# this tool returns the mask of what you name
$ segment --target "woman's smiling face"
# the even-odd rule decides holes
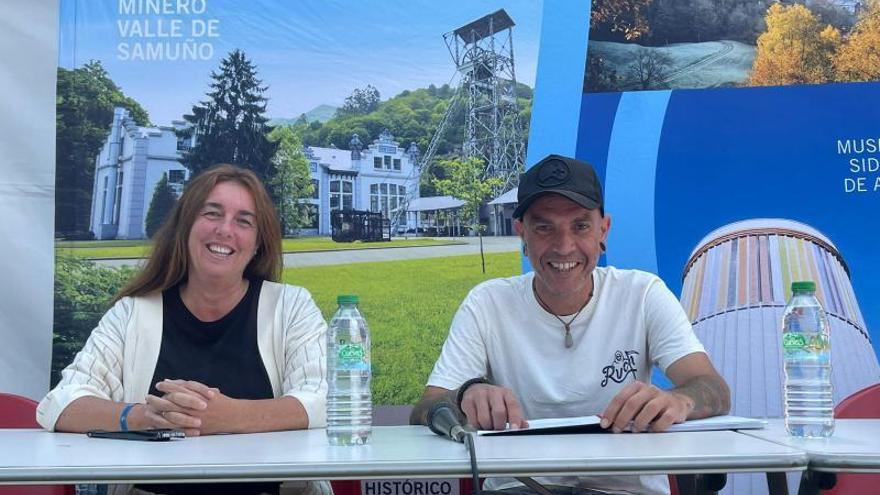
[[[248,264],[254,256],[258,237],[254,199],[248,189],[234,181],[225,181],[217,184],[210,193],[194,222],[188,237],[189,263],[189,278],[226,279],[241,279]]]

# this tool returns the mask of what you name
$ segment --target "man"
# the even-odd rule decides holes
[[[521,175],[515,226],[534,271],[523,275],[484,282],[471,291],[455,315],[447,339],[421,399],[413,411],[410,422],[426,424],[428,412],[437,401],[447,401],[458,406],[472,426],[482,429],[525,428],[529,419],[601,414],[601,425],[614,431],[663,431],[674,423],[726,413],[729,409],[729,389],[708,358],[677,299],[657,276],[644,272],[595,266],[604,249],[612,220],[605,214],[602,190],[594,169],[587,163],[552,154]],[[538,481],[566,492],[576,487],[586,494],[593,488],[619,493],[669,493],[665,476],[540,477]],[[650,384],[652,364],[660,367],[676,387],[665,392]],[[487,489],[505,489],[522,486],[513,479],[489,479]]]

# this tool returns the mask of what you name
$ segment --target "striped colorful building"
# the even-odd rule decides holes
[[[732,387],[734,414],[757,417],[781,417],[783,375],[781,345],[781,315],[789,297],[791,281],[814,280],[817,285],[817,296],[828,314],[831,325],[833,380],[835,402],[866,386],[880,381],[880,368],[852,285],[847,264],[834,244],[820,232],[802,223],[781,219],[754,219],[729,224],[710,233],[699,243],[685,266],[681,302],[714,363]]]
[[[783,367],[781,341],[781,317],[790,293],[791,281],[814,280],[817,285],[817,296],[827,313],[831,327],[832,376],[835,404],[855,391],[880,381],[880,368],[851,282],[849,269],[839,250],[825,235],[802,223],[781,219],[754,219],[729,224],[710,233],[697,245],[684,268],[681,302],[716,367],[731,386],[733,414],[752,417],[781,417],[783,413]],[[722,495],[762,495],[768,492],[765,476],[756,474],[731,474]],[[790,493],[797,492],[798,475],[789,475]]]

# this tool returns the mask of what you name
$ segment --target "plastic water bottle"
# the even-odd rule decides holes
[[[357,307],[359,300],[357,295],[338,295],[337,300],[339,307],[330,322],[328,336],[328,359],[327,368],[329,384],[327,406],[327,435],[331,445],[358,445],[367,443],[371,437],[372,417],[370,339],[368,327]]]
[[[811,281],[792,282],[792,296],[785,309],[783,317],[783,343],[785,378],[785,426],[790,435],[800,437],[827,437],[832,435],[834,427],[832,387],[831,382],[830,329],[825,313],[815,295],[815,282]]]

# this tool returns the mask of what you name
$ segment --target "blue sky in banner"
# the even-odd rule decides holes
[[[880,228],[880,154],[867,148],[864,153],[842,153],[838,141],[866,139],[878,143],[877,118],[880,113],[880,83],[850,83],[825,85],[701,90],[678,90],[666,92],[584,94],[578,156],[597,163],[606,182],[630,165],[613,157],[616,127],[621,125],[622,110],[635,107],[648,108],[642,100],[663,93],[669,98],[666,106],[642,118],[663,124],[652,129],[650,136],[627,136],[656,143],[649,168],[654,176],[650,193],[654,231],[645,236],[652,238],[654,268],[676,294],[680,294],[684,264],[699,241],[712,230],[735,221],[753,218],[786,218],[809,224],[830,238],[848,264],[855,293],[877,352],[880,339],[880,305],[873,303],[880,293],[880,267],[876,253],[876,233]],[[608,193],[608,211],[619,214],[616,226],[626,230],[627,216],[636,213],[628,202]],[[864,191],[853,190],[859,177],[863,177]],[[638,239],[631,231],[625,241],[638,245]],[[651,263],[650,255],[635,263]],[[641,252],[651,252],[650,246],[641,245]],[[609,253],[613,253],[614,243],[609,240]],[[638,161],[640,157],[629,156],[627,160]]]
[[[441,35],[503,7],[514,21],[513,40],[517,81],[534,87],[542,3],[534,0],[461,0],[447,3],[427,0],[390,0],[355,2],[316,0],[259,0],[244,2],[233,0],[195,0],[188,2],[144,0],[61,0],[59,66],[70,69],[94,59],[101,61],[114,81],[147,109],[154,124],[167,124],[182,117],[208,90],[208,76],[231,49],[240,48],[254,61],[268,90],[268,115],[274,118],[293,118],[322,104],[340,106],[353,89],[371,84],[379,90],[384,101],[404,90],[456,82],[455,67]],[[169,7],[157,14],[147,7],[156,4]]]

